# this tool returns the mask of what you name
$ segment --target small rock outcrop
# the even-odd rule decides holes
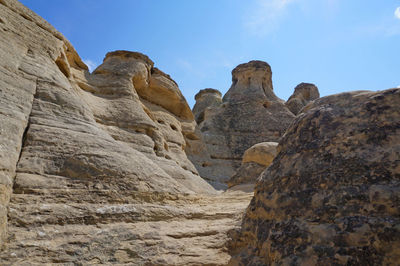
[[[193,108],[193,113],[195,117],[197,124],[201,124],[202,121],[203,123],[206,108],[209,107],[215,107],[219,106],[222,102],[222,94],[218,90],[210,88],[205,89],[201,90],[195,95],[195,97],[196,102]]]
[[[231,178],[228,182],[228,186],[230,187],[241,184],[254,184],[257,180],[260,175],[272,162],[276,155],[278,143],[274,142],[263,142],[254,145],[247,150],[245,152],[242,159],[242,163],[240,167],[235,174]]]
[[[222,99],[222,104],[211,106],[205,109],[203,120],[199,126],[207,149],[212,160],[201,165],[196,164],[197,169],[206,168],[209,174],[204,177],[214,181],[213,185],[218,184],[224,187],[230,177],[235,174],[236,170],[240,167],[243,153],[253,145],[257,143],[270,141],[274,142],[278,141],[294,118],[293,113],[285,106],[284,101],[278,98],[273,91],[272,80],[272,74],[270,66],[266,62],[258,61],[251,61],[247,63],[239,65],[232,71],[232,83],[231,87]]]
[[[231,265],[397,265],[400,260],[400,102],[400,89],[390,89],[385,91],[375,92],[361,91],[334,95],[318,99],[304,109],[287,131],[279,144],[279,153],[257,184],[255,194],[244,218],[241,231],[235,242],[234,257],[231,261]]]
[[[307,105],[310,102],[319,98],[320,97],[318,89],[314,84],[308,83],[300,83],[300,84],[296,86],[294,92],[290,97],[286,103],[286,105],[293,114],[297,115],[303,107]]]

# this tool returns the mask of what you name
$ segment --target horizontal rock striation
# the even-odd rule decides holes
[[[108,53],[99,67],[91,73],[67,40],[44,20],[14,0],[1,0],[0,5],[0,219],[0,264],[98,264],[129,263],[155,265],[224,264],[230,259],[226,245],[231,229],[238,227],[241,215],[249,200],[251,193],[229,192],[219,194],[202,178],[186,154],[186,150],[202,145],[193,115],[177,84],[166,74],[154,67],[154,63],[146,56],[137,52],[119,51]]]

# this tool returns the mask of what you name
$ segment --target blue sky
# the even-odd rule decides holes
[[[121,49],[141,52],[147,55],[155,62],[155,66],[167,73],[176,81],[191,106],[194,104],[194,95],[201,89],[209,87],[218,89],[225,94],[231,84],[231,70],[238,64],[256,59],[268,62],[272,66],[274,91],[280,97],[286,100],[292,93],[295,86],[301,82],[315,83],[319,88],[321,96],[352,90],[379,90],[400,86],[400,0],[206,0],[67,0],[22,0],[21,2],[46,19],[70,40],[82,58],[92,67],[100,64],[107,52]]]

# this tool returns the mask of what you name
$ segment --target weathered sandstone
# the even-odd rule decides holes
[[[276,150],[278,143],[274,142],[263,142],[254,145],[247,150],[245,152],[242,159],[242,163],[240,167],[228,182],[228,186],[231,187],[236,185],[249,183],[254,184],[257,180],[260,175],[272,162],[276,155]]]
[[[146,56],[137,52],[117,51],[106,54],[103,63],[91,74],[69,42],[48,23],[15,0],[0,0],[0,242],[0,264],[24,265],[57,263],[70,264],[99,264],[124,263],[170,265],[205,264],[216,265],[226,264],[230,257],[226,245],[231,229],[238,227],[241,215],[252,194],[234,191],[218,194],[198,173],[185,151],[201,144],[194,117],[176,83],[166,74],[155,68],[153,62]]]
[[[290,111],[296,115],[300,112],[300,110],[310,102],[319,98],[319,93],[318,89],[314,84],[308,83],[299,83],[301,84],[297,85],[293,93],[285,104],[289,109]]]
[[[227,265],[229,261],[233,265],[397,265],[400,260],[400,88],[377,92],[354,92],[335,95],[319,99],[318,89],[312,84],[300,84],[286,104],[273,93],[270,67],[266,62],[254,61],[240,65],[232,71],[232,86],[223,98],[216,89],[200,90],[192,113],[176,82],[156,67],[150,58],[138,52],[116,51],[108,53],[99,67],[90,73],[70,43],[48,23],[15,0],[0,0],[0,265],[7,265]],[[231,187],[225,192],[214,190],[227,187],[227,182]]]
[[[274,161],[265,172],[256,186],[255,195],[246,213],[240,234],[236,239],[231,265],[397,265],[400,260],[400,110],[400,89],[390,89],[385,91],[375,92],[360,91],[329,96],[317,100],[306,107],[287,131],[281,140],[278,148],[279,152]]]
[[[209,88],[201,90],[195,95],[195,97],[196,102],[193,108],[193,113],[195,117],[197,124],[201,124],[202,121],[203,123],[206,108],[209,107],[217,107],[222,104],[222,93],[217,90]]]
[[[278,141],[294,118],[293,113],[285,106],[284,101],[278,98],[273,92],[271,67],[266,63],[261,61],[251,61],[247,63],[239,65],[232,71],[232,86],[224,96],[221,104],[211,105],[205,109],[202,121],[199,126],[202,133],[205,144],[212,160],[204,163],[204,167],[196,163],[197,169],[203,168],[207,168],[207,173],[202,176],[215,182],[214,185],[226,186],[226,182],[236,171],[240,167],[243,153],[254,144],[262,142],[274,142]],[[203,104],[202,95],[211,93],[205,91],[199,93],[198,105]],[[208,100],[205,102],[216,102]]]

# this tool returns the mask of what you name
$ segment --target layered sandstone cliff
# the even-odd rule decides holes
[[[0,215],[0,264],[32,264],[63,263],[98,264],[121,263],[172,265],[203,264],[225,264],[229,259],[225,244],[229,237],[228,232],[239,225],[239,220],[251,194],[230,192],[219,195],[198,173],[184,151],[200,145],[194,117],[177,85],[168,75],[157,69],[148,57],[139,53],[124,51],[107,53],[102,64],[91,74],[69,42],[49,24],[16,1],[2,0],[0,4]]]
[[[400,110],[400,89],[391,89],[386,91],[376,92],[360,91],[329,96],[317,100],[306,107],[287,131],[279,144],[277,157],[264,173],[261,180],[256,185],[255,196],[247,210],[240,233],[235,242],[234,259],[230,260],[232,265],[397,265],[400,260]]]

